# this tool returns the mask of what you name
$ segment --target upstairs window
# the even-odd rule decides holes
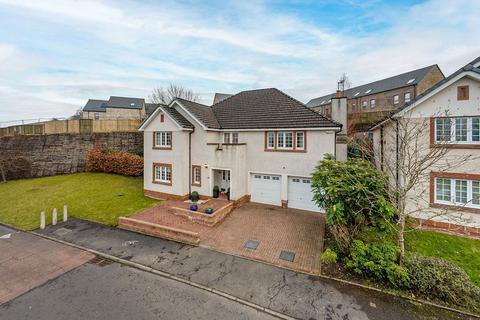
[[[393,98],[393,102],[394,104],[398,104],[399,102],[399,95],[394,95]]]
[[[466,117],[448,118],[435,118],[435,142],[439,143],[443,142],[447,143],[470,144],[480,144],[480,117]]]
[[[352,111],[356,111],[356,103],[352,103]]]
[[[265,133],[265,150],[278,151],[287,151],[287,150],[303,152],[306,150],[306,131],[270,131]]]
[[[278,132],[277,135],[277,148],[280,149],[293,149],[293,132]]]
[[[267,149],[274,149],[275,147],[275,132],[267,132]]]
[[[168,131],[162,131],[160,132],[154,132],[154,146],[155,148],[159,148],[170,149],[172,146],[172,132]]]
[[[406,103],[407,103],[411,101],[411,93],[407,92],[407,94],[406,92],[404,96],[405,102]]]
[[[362,104],[362,108],[365,109],[367,108],[367,101],[363,101]]]
[[[239,142],[238,136],[239,138],[238,132],[225,132],[224,135],[223,143],[228,144],[238,144]]]
[[[375,108],[376,104],[376,100],[375,99],[371,99],[370,102],[370,106],[373,110]]]
[[[457,88],[457,100],[469,100],[469,86],[460,86],[458,87]]]
[[[296,149],[298,149],[303,150],[304,148],[305,143],[305,139],[304,132],[296,132]]]

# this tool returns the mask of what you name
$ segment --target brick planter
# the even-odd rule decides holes
[[[225,218],[234,208],[234,203],[232,202],[216,210],[211,214],[207,214],[202,211],[208,206],[204,205],[199,205],[199,211],[191,211],[191,210],[178,207],[171,207],[174,211],[173,214],[187,218],[190,221],[201,224],[209,226],[214,226]]]

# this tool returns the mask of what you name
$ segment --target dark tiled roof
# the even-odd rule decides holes
[[[111,96],[108,102],[108,107],[115,108],[139,109],[143,109],[145,102],[143,98],[120,97],[115,96]]]
[[[83,108],[83,111],[98,112],[106,112],[106,106],[108,101],[104,100],[89,99],[86,104]]]
[[[328,119],[308,108],[302,103],[275,88],[264,89],[244,91],[234,95],[212,106],[213,112],[222,129],[251,129],[274,128],[302,128],[325,127],[340,127],[341,125]]]
[[[195,102],[179,98],[176,99],[191,113],[201,122],[207,127],[214,129],[219,129],[220,127],[219,123],[216,118],[213,112],[212,107],[208,106]]]
[[[217,93],[216,92],[213,100],[213,104],[215,104],[232,96],[232,94]]]
[[[145,103],[145,112],[147,117],[149,116],[158,108],[159,104],[153,103]]]
[[[179,124],[184,128],[194,129],[194,125],[185,118],[182,114],[178,112],[175,108],[162,105],[161,106],[162,110],[167,113]]]
[[[363,96],[370,95],[399,88],[418,84],[431,70],[439,66],[435,65],[430,66],[415,70],[377,81],[345,90],[344,95],[348,98],[358,98]],[[329,100],[335,96],[335,92],[327,95],[312,99],[306,104],[310,108],[322,105],[329,104]]]

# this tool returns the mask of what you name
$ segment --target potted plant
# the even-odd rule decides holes
[[[228,188],[227,191],[226,196],[227,194],[227,200],[230,200],[230,188]]]
[[[218,198],[220,193],[220,190],[219,185],[218,187],[217,185],[213,187],[213,198]]]
[[[191,204],[190,206],[190,210],[193,211],[197,211],[198,209],[198,205],[196,204]]]
[[[192,193],[191,191],[190,198],[192,202],[197,202],[199,199],[199,195],[197,191],[193,191]]]
[[[209,214],[213,214],[214,210],[212,209],[214,208],[208,207],[204,210],[204,213]]]

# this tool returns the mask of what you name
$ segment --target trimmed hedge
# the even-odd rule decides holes
[[[102,150],[98,148],[93,149],[89,150],[86,156],[86,170],[92,172],[96,172],[113,173],[126,176],[141,176],[143,173],[144,158],[124,151],[118,151],[107,149]]]

